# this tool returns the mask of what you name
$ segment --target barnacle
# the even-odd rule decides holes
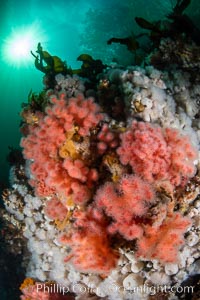
[[[8,198],[7,197],[11,194],[11,191],[8,189],[4,189],[2,193],[2,197],[4,201]]]
[[[56,226],[57,229],[61,231],[65,229],[68,224],[69,226],[72,222],[73,214],[75,210],[79,210],[81,208],[77,205],[75,205],[72,199],[72,197],[69,197],[66,202],[66,205],[68,209],[68,212],[67,212],[65,217],[64,220],[60,221],[62,220],[56,219],[54,222]]]
[[[200,176],[198,175],[196,175],[189,181],[184,190],[178,191],[177,192],[177,203],[181,212],[184,213],[188,210],[188,208],[192,202],[199,197],[200,193]]]
[[[112,152],[105,155],[104,154],[103,160],[103,164],[107,166],[108,168],[108,169],[112,175],[111,179],[112,177],[113,182],[117,182],[120,178],[122,174],[123,170],[123,168],[119,161],[118,157],[117,157],[116,153]]]
[[[27,124],[31,125],[36,124],[38,123],[39,119],[37,115],[31,108],[27,107],[25,108],[24,108],[20,114],[20,115],[23,119],[23,121]]]
[[[98,89],[108,89],[110,85],[110,81],[107,79],[101,79],[99,82]]]
[[[136,113],[139,113],[144,111],[145,107],[145,105],[143,105],[140,101],[136,100],[135,100],[132,105],[133,105],[133,108]]]

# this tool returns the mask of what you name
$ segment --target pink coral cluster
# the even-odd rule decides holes
[[[84,272],[92,272],[102,274],[107,274],[116,266],[118,255],[112,248],[106,230],[107,226],[107,222],[105,218],[97,209],[89,207],[87,211],[83,212],[79,211],[75,212],[73,216],[76,220],[74,225],[74,229],[71,235],[65,234],[61,236],[60,241],[64,244],[70,245],[72,250],[71,249],[71,254],[67,257],[65,261],[72,260],[73,263],[77,270]]]
[[[137,245],[138,249],[136,254],[138,258],[153,259],[158,259],[163,262],[166,263],[166,262],[173,263],[178,260],[178,251],[184,243],[183,235],[186,231],[191,225],[191,221],[188,217],[184,217],[179,213],[177,212],[166,218],[163,223],[159,226],[154,226],[146,225],[145,230],[145,234],[137,241]]]
[[[46,108],[46,116],[40,119],[38,124],[30,126],[30,134],[22,139],[21,146],[24,148],[23,153],[26,159],[32,160],[31,169],[32,177],[30,183],[35,189],[36,194],[40,196],[48,196],[57,193],[61,198],[72,197],[75,203],[83,203],[89,200],[91,195],[90,190],[92,183],[98,179],[98,175],[96,169],[90,167],[87,161],[83,160],[81,156],[76,153],[75,146],[77,140],[90,135],[90,131],[102,120],[103,116],[100,112],[100,108],[91,98],[85,99],[81,94],[76,98],[66,99],[63,93],[59,99],[52,97],[51,102],[54,104]],[[73,137],[75,141],[72,141]]]
[[[118,146],[118,141],[115,134],[111,131],[108,125],[108,124],[104,123],[102,127],[100,132],[99,132],[97,136],[98,140],[97,147],[99,153],[101,154],[105,153],[108,149],[116,148],[117,144]]]
[[[48,217],[54,220],[56,220],[63,221],[65,218],[68,212],[68,210],[56,196],[53,196],[47,203],[46,205],[45,212]]]
[[[155,202],[155,197],[154,192],[151,186],[147,183],[137,176],[132,175],[128,175],[121,178],[120,184],[111,183],[107,183],[98,190],[95,197],[96,202],[96,206],[104,210],[107,216],[112,217],[113,221],[108,229],[110,233],[120,232],[125,239],[130,240],[141,237],[143,233],[143,230],[140,224],[136,224],[137,216],[141,217],[144,216],[148,209],[149,205]]]
[[[64,229],[67,221],[67,230],[60,237],[61,242],[71,247],[71,252],[66,261],[71,260],[78,271],[108,274],[116,265],[118,255],[112,245],[112,241],[121,238],[128,241],[134,240],[137,247],[136,255],[144,259],[152,259],[156,258],[163,262],[173,262],[177,260],[179,249],[183,242],[183,236],[190,225],[190,220],[173,211],[174,207],[168,211],[166,202],[160,204],[156,192],[160,182],[164,190],[173,191],[174,187],[183,186],[195,173],[195,160],[197,156],[197,152],[191,144],[188,137],[181,135],[178,130],[169,128],[163,129],[157,125],[141,122],[133,121],[130,127],[124,132],[114,131],[105,123],[101,122],[103,118],[100,108],[91,98],[87,99],[80,95],[76,98],[66,99],[63,93],[59,99],[52,97],[51,103],[46,109],[46,116],[41,115],[37,124],[29,125],[29,134],[23,138],[21,143],[25,158],[31,160],[31,174],[30,183],[35,189],[36,195],[43,196],[51,196],[50,200],[46,202],[45,213]],[[166,206],[166,213],[159,223],[155,221],[158,216],[153,207]]]
[[[163,129],[161,127],[148,123],[133,121],[131,127],[125,132],[120,135],[121,140],[121,144],[117,151],[117,152],[123,165],[131,164],[130,165],[135,173],[140,175],[146,180],[151,183],[158,181],[169,181],[172,186],[178,186],[186,183],[188,179],[194,176],[196,170],[195,167],[194,162],[197,157],[197,151],[191,144],[188,137],[181,135],[178,130],[169,128]]]
[[[136,240],[136,257],[144,259],[157,259],[164,263],[175,262],[178,260],[178,252],[184,241],[183,235],[191,225],[191,220],[187,217],[183,217],[179,212],[169,212],[159,225],[152,218],[147,216],[150,208],[157,200],[152,186],[136,175],[127,175],[122,177],[119,183],[114,183],[110,182],[100,187],[97,191],[93,204],[89,206],[85,211],[76,210],[73,214],[73,218],[75,221],[73,225],[72,231],[62,235],[60,239],[61,242],[71,247],[71,252],[65,262],[71,260],[78,271],[86,272],[90,272],[107,274],[116,265],[117,255],[111,246],[112,237],[118,233],[126,240]]]
[[[67,102],[65,98],[65,94],[61,94],[59,99],[52,97],[51,102],[55,105],[52,107],[47,107],[46,112],[49,117],[50,124],[57,119],[59,119],[59,126],[62,122],[63,127],[61,128],[66,131],[70,131],[75,124],[79,127],[78,133],[82,136],[89,135],[91,129],[97,125],[99,121],[103,119],[103,115],[100,113],[101,109],[94,101],[93,98],[84,99],[84,95],[80,94],[75,98],[70,98]]]
[[[158,259],[163,262],[174,262],[178,260],[178,252],[183,243],[183,235],[191,225],[191,221],[188,217],[184,217],[179,213],[168,213],[161,223],[160,225],[153,221],[153,217],[148,219],[147,212],[150,206],[156,202],[155,194],[151,185],[144,181],[136,175],[127,175],[121,179],[120,184],[108,183],[98,189],[95,199],[95,204],[98,209],[103,209],[106,215],[112,218],[112,221],[107,228],[109,234],[112,235],[118,232],[127,240],[131,240],[136,239],[137,250],[135,255],[139,258],[148,259]]]

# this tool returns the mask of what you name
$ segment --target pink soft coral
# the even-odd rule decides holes
[[[151,183],[158,181],[169,181],[172,186],[178,186],[186,183],[188,179],[195,175],[195,169],[194,162],[197,157],[197,150],[192,146],[188,137],[181,135],[178,130],[169,128],[163,129],[161,127],[147,123],[141,122],[133,121],[131,127],[125,132],[120,135],[121,139],[121,145],[117,151],[120,157],[121,162],[125,165],[130,164],[134,172],[138,174]]]
[[[115,134],[111,131],[108,125],[108,124],[104,123],[100,131],[97,136],[98,141],[97,146],[98,152],[101,154],[105,153],[108,149],[116,148],[117,144],[118,146],[118,141]]]
[[[50,219],[62,221],[64,220],[68,212],[68,210],[57,197],[52,197],[46,204],[45,212],[46,214]]]
[[[158,259],[165,263],[167,262],[172,263],[178,261],[178,252],[180,248],[184,242],[183,235],[191,225],[191,222],[189,218],[183,216],[179,213],[173,213],[172,215],[165,219],[161,226],[152,226],[148,225],[146,226],[144,235],[137,241],[137,245],[138,249],[136,255],[141,258],[150,259]]]
[[[97,207],[103,209],[108,217],[112,217],[113,221],[109,227],[109,232],[113,234],[113,233],[117,231],[123,235],[126,239],[131,240],[139,237],[143,234],[143,230],[140,224],[139,226],[136,221],[138,216],[140,217],[144,216],[148,209],[149,205],[155,201],[154,192],[151,186],[147,183],[143,181],[140,177],[132,175],[123,176],[119,184],[111,183],[112,182],[107,183],[103,186],[98,189],[95,199]]]
[[[77,220],[74,225],[73,233],[71,235],[65,234],[61,236],[60,241],[65,244],[70,245],[71,249],[71,254],[67,257],[65,261],[72,260],[73,263],[77,270],[84,272],[92,272],[102,274],[107,274],[116,266],[118,255],[111,247],[106,230],[106,225],[107,223],[103,215],[97,210],[93,208],[89,207],[87,211],[83,212],[79,211],[74,213],[73,217]]]
[[[48,196],[56,193],[62,199],[68,197],[73,197],[73,201],[79,204],[84,203],[89,200],[91,195],[90,190],[93,183],[99,178],[96,169],[90,167],[89,163],[76,153],[75,144],[76,140],[90,136],[90,131],[102,120],[103,116],[100,112],[100,108],[91,98],[85,99],[81,94],[76,98],[66,99],[63,93],[59,99],[53,97],[50,101],[54,104],[46,108],[46,116],[39,119],[38,125],[30,126],[28,136],[22,139],[21,146],[24,148],[23,153],[26,159],[32,160],[31,169],[32,176],[30,183],[35,189],[36,194],[40,196]]]

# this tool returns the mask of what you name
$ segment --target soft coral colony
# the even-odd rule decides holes
[[[118,270],[122,254],[133,253],[136,262],[157,261],[162,267],[178,265],[181,259],[180,254],[186,242],[185,235],[191,227],[193,220],[184,210],[184,206],[189,207],[191,201],[182,200],[179,194],[185,192],[197,173],[198,155],[197,136],[188,121],[182,130],[181,122],[163,97],[168,97],[167,92],[154,84],[152,79],[141,69],[132,69],[128,71],[109,69],[104,74],[111,82],[114,71],[119,77],[126,97],[128,82],[132,92],[132,100],[135,95],[135,89],[144,91],[144,75],[150,92],[155,89],[159,99],[154,98],[153,93],[148,99],[153,103],[163,101],[163,112],[167,107],[171,113],[172,128],[159,122],[159,111],[155,122],[143,122],[141,113],[126,112],[127,120],[115,119],[106,112],[106,107],[102,108],[98,102],[98,96],[88,98],[86,93],[76,91],[76,97],[67,97],[67,88],[47,90],[45,94],[47,105],[42,111],[34,111],[33,122],[25,122],[23,128],[25,135],[22,139],[21,144],[26,162],[26,172],[29,184],[33,189],[34,196],[30,196],[28,191],[24,192],[23,215],[26,228],[24,233],[29,239],[29,249],[32,254],[32,261],[28,268],[28,274],[41,280],[58,280],[51,270],[54,263],[48,262],[47,257],[42,261],[40,256],[45,256],[45,251],[39,250],[43,243],[47,253],[52,251],[55,260],[57,255],[63,268],[69,275],[62,275],[60,282],[68,285],[71,277],[73,282],[83,277],[83,285],[86,277],[95,274],[96,280],[104,282],[111,278],[114,270]],[[62,76],[62,82],[77,81],[76,77]],[[151,74],[161,76],[156,70],[150,69]],[[46,267],[38,268],[38,262],[44,263]],[[38,214],[39,221],[34,220],[33,214]],[[51,238],[47,232],[48,227],[52,231]],[[128,274],[120,274],[124,281]],[[192,139],[183,131],[191,132]],[[138,84],[133,83],[136,78],[141,80]],[[141,120],[137,120],[136,115],[141,115]],[[60,75],[56,77],[59,84]],[[25,295],[27,289],[22,289]]]
[[[112,248],[111,242],[117,231],[124,240],[141,240],[137,244],[136,256],[140,253],[149,259],[158,257],[167,262],[173,262],[177,260],[177,252],[183,241],[182,236],[191,224],[190,220],[173,211],[168,211],[163,223],[156,230],[151,213],[151,208],[161,201],[156,198],[156,188],[167,185],[171,192],[175,186],[184,186],[197,170],[194,163],[197,158],[197,151],[192,145],[188,137],[183,135],[176,129],[167,128],[163,129],[157,125],[135,121],[129,126],[125,128],[123,134],[118,130],[113,131],[111,126],[104,136],[102,134],[105,116],[100,112],[100,106],[91,98],[85,98],[80,94],[75,98],[68,99],[63,91],[58,98],[52,94],[44,114],[39,117],[37,124],[29,125],[27,137],[22,138],[21,145],[24,149],[23,154],[26,159],[32,161],[30,165],[31,178],[29,182],[34,189],[37,196],[51,198],[45,202],[45,213],[55,221],[67,222],[63,229],[60,239],[63,243],[71,245],[72,251],[72,260],[77,270],[99,273],[108,273],[116,264],[117,255]],[[108,159],[109,152],[115,155],[119,169],[125,168],[117,176],[103,179],[102,167],[104,159]],[[152,243],[145,242],[150,236],[151,228],[154,228],[158,251],[151,252]],[[170,223],[173,219],[177,221],[176,233],[171,233]],[[159,229],[159,235],[167,234],[162,239],[156,234]]]
[[[141,67],[133,66],[127,67],[107,66],[87,55],[82,55],[83,66],[80,70],[72,71],[59,59],[59,66],[58,70],[49,65],[47,69],[43,68],[45,89],[38,95],[30,93],[29,103],[25,105],[21,114],[23,120],[21,145],[25,161],[11,168],[11,181],[12,187],[4,196],[5,206],[14,223],[24,225],[19,227],[27,241],[28,255],[27,276],[34,278],[25,280],[21,287],[23,294],[22,299],[65,299],[61,292],[47,292],[49,285],[62,287],[75,294],[76,299],[89,299],[91,294],[97,298],[106,297],[110,299],[130,299],[131,291],[134,287],[144,285],[152,286],[159,285],[178,286],[198,269],[200,225],[200,180],[199,176],[200,166],[199,158],[200,124],[197,98],[200,94],[199,83],[200,77],[196,73],[196,80],[192,79],[194,70],[182,70],[175,66],[167,71],[159,71],[151,66]],[[38,51],[41,60],[45,58],[44,54],[53,59],[39,44]],[[138,290],[137,299],[148,299],[148,292]],[[167,289],[162,297],[171,297]],[[35,55],[37,68],[39,58]],[[36,285],[42,286],[39,292]],[[114,285],[116,289],[108,289]]]
[[[71,277],[73,282],[79,279],[94,275],[103,282],[111,278],[114,270],[118,270],[122,253],[133,253],[135,261],[145,263],[156,260],[162,267],[179,265],[182,251],[186,242],[185,235],[191,227],[193,220],[184,210],[185,206],[189,207],[191,201],[182,200],[179,194],[186,192],[189,185],[196,176],[198,165],[198,138],[190,123],[186,122],[184,128],[172,107],[163,99],[169,97],[165,91],[154,83],[150,76],[144,74],[144,70],[137,68],[132,68],[128,71],[107,68],[104,74],[112,83],[112,76],[118,76],[126,98],[127,83],[132,87],[132,100],[136,89],[144,90],[144,76],[150,92],[153,91],[159,99],[154,98],[153,93],[148,99],[156,105],[156,101],[163,101],[163,111],[168,108],[167,114],[171,114],[171,127],[159,123],[159,112],[157,112],[157,120],[153,122],[143,122],[142,113],[134,113],[131,109],[125,113],[127,120],[122,121],[120,116],[115,118],[106,113],[106,108],[100,106],[97,95],[93,97],[87,97],[87,92],[76,90],[75,96],[68,98],[66,85],[70,81],[77,82],[78,78],[60,75],[55,77],[58,84],[61,77],[66,86],[46,91],[47,104],[43,111],[34,111],[34,121],[30,123],[25,122],[23,130],[25,134],[21,141],[24,156],[27,162],[28,182],[33,189],[34,195],[41,203],[38,209],[26,199],[24,210],[30,209],[28,213],[24,212],[29,218],[25,217],[26,226],[30,226],[26,222],[31,219],[31,215],[37,213],[44,214],[37,231],[37,221],[33,233],[29,233],[32,229],[25,229],[31,247],[38,253],[39,247],[53,243],[53,253],[55,261],[57,255],[62,257],[63,269],[68,272],[68,276],[63,274],[60,283],[68,285]],[[47,220],[51,224],[49,228],[53,228],[51,242],[48,239],[44,224],[43,235],[41,231],[41,223]],[[43,276],[39,271],[36,262],[32,263],[28,273],[41,280]],[[58,280],[49,270],[53,265],[47,263],[47,270],[43,269],[44,279]],[[160,76],[161,74],[154,69],[150,69],[151,75]],[[140,79],[138,84],[133,83],[136,78]],[[191,132],[191,139],[186,131]],[[138,122],[137,115],[142,116]],[[41,240],[37,246],[37,239]],[[120,275],[125,280],[125,275]]]

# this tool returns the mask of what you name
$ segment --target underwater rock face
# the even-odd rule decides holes
[[[114,118],[103,112],[98,102],[98,96],[91,101],[78,94],[77,98],[68,98],[64,81],[69,81],[69,75],[62,78],[63,91],[51,90],[46,110],[38,115],[38,122],[31,124],[23,124],[27,127],[26,134],[22,141],[26,163],[19,166],[13,166],[11,171],[12,187],[3,199],[8,213],[12,215],[12,221],[23,225],[23,239],[27,239],[28,255],[27,276],[38,280],[28,284],[36,289],[39,281],[46,283],[52,281],[62,289],[75,294],[78,300],[91,295],[113,299],[128,299],[132,293],[137,293],[138,299],[150,299],[157,285],[165,287],[164,296],[169,297],[170,293],[176,294],[176,290],[187,277],[194,272],[196,263],[199,257],[199,196],[200,192],[199,165],[199,128],[195,118],[191,118],[185,105],[178,96],[178,86],[185,85],[188,74],[179,76],[179,71],[174,73],[171,80],[167,72],[163,73],[153,68],[130,67],[119,72],[114,69],[107,70],[109,78],[118,78],[118,88],[123,89],[125,119],[121,122],[121,116]],[[185,94],[197,90],[195,85],[185,86]],[[135,104],[135,99],[143,104],[143,108],[138,110]],[[22,292],[26,295],[28,285],[22,286]],[[188,101],[196,100],[193,93]],[[161,166],[164,156],[166,165]],[[141,168],[144,160],[146,167]],[[157,294],[164,291],[157,289]],[[77,87],[77,79],[73,82]]]

